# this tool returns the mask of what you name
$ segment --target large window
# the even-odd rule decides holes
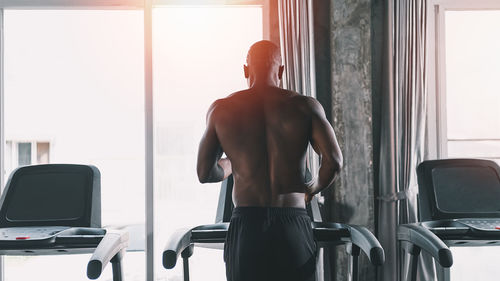
[[[96,165],[101,172],[102,226],[144,225],[145,203],[144,194],[144,99],[143,12],[138,10],[118,11],[78,10],[17,10],[5,9],[4,16],[5,62],[4,66],[5,132],[6,143],[4,161],[7,173],[18,166],[47,163],[79,163]],[[5,280],[86,280],[85,267],[90,255],[39,257],[5,257]],[[126,280],[144,280],[144,252],[125,254],[124,269]],[[103,278],[110,278],[111,270],[109,266]],[[131,239],[141,239],[132,235]]]
[[[29,0],[23,1],[7,0],[0,3],[0,33],[1,40],[0,61],[0,156],[2,186],[12,170],[19,166],[46,163],[72,163],[93,164],[101,170],[102,226],[127,227],[131,231],[129,251],[125,256],[123,267],[126,280],[182,280],[182,262],[174,270],[166,271],[161,264],[161,252],[170,234],[178,228],[214,222],[220,184],[200,186],[195,172],[197,147],[205,126],[205,115],[210,103],[246,86],[242,68],[248,48],[254,42],[263,38],[278,38],[271,31],[269,1],[251,0],[237,1],[215,0],[184,1],[180,0]],[[4,258],[5,280],[86,280],[85,267],[90,255],[73,256],[9,257]],[[224,280],[225,271],[221,250],[197,249],[191,260],[191,280]],[[111,265],[100,279],[111,280]]]
[[[10,174],[15,167],[16,167],[34,164],[46,164],[50,162],[50,141],[17,141],[7,140],[6,143],[4,160],[5,158],[5,170],[6,174]]]
[[[220,183],[200,185],[196,173],[196,164],[198,144],[204,131],[206,113],[211,103],[247,86],[243,73],[243,66],[249,46],[254,42],[262,39],[262,8],[258,6],[248,6],[232,7],[218,6],[206,7],[166,6],[153,9],[153,43],[155,135],[155,256],[160,256],[167,239],[176,229],[214,223],[220,187]],[[225,280],[225,271],[222,250],[198,248],[190,259],[191,279],[203,281]],[[156,259],[157,280],[182,281],[182,263],[178,262],[176,269],[167,271],[160,265],[161,259]]]
[[[500,5],[499,1],[482,0],[478,1],[458,0],[454,1],[436,0],[430,7],[435,14],[430,13],[431,27],[431,51],[429,52],[431,59],[430,66],[437,66],[431,70],[430,103],[431,110],[435,105],[437,136],[437,153],[440,158],[479,158],[493,160],[500,164],[500,100],[498,79],[500,75],[500,43]],[[470,280],[497,280],[500,270],[492,261],[500,257],[500,247],[452,247],[454,264],[450,271],[451,281]],[[435,113],[431,111],[431,116]]]
[[[500,29],[500,10],[492,10],[490,11],[447,11],[445,15],[446,90],[447,150],[448,157],[462,157],[485,158],[495,160],[500,164],[500,98],[498,80],[500,76],[500,36],[496,36]]]

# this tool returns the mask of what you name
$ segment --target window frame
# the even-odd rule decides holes
[[[496,0],[429,0],[427,8],[427,44],[426,48],[428,56],[427,59],[428,73],[427,126],[426,130],[427,140],[427,156],[433,158],[442,159],[448,157],[447,115],[446,106],[446,93],[445,28],[445,15],[446,11],[485,10],[500,10],[500,2]],[[450,268],[444,268],[436,265],[436,271],[438,280],[449,281],[451,277]]]
[[[145,134],[145,195],[146,205],[145,214],[146,218],[145,235],[146,281],[154,281],[155,275],[154,260],[159,257],[154,256],[154,168],[154,143],[153,120],[153,75],[152,40],[152,9],[158,6],[177,5],[187,6],[192,5],[202,6],[217,5],[261,6],[263,13],[263,32],[264,38],[272,41],[279,46],[279,27],[277,2],[272,0],[71,0],[5,0],[0,3],[0,156],[0,194],[3,190],[5,163],[3,157],[5,150],[4,111],[4,9],[10,9],[57,10],[55,9],[68,10],[142,10],[144,14],[144,68]],[[3,258],[0,256],[0,281],[4,281],[4,268]]]
[[[4,162],[6,170],[4,171],[12,171],[14,167],[18,167],[19,153],[18,155],[19,150],[18,145],[21,143],[30,143],[31,147],[31,164],[42,164],[37,161],[38,151],[38,143],[49,143],[49,161],[52,157],[52,148],[53,141],[44,139],[31,140],[15,139],[10,139],[5,141],[5,144],[10,143],[10,148],[4,148],[5,155],[10,154],[11,158],[9,163]],[[1,157],[4,158],[6,157]]]
[[[448,148],[446,98],[446,62],[445,29],[445,15],[446,11],[496,10],[500,10],[500,2],[496,0],[430,0],[427,9],[427,29],[428,39],[427,43],[428,57],[428,76],[427,123],[428,146],[429,154],[435,156],[440,159],[448,157]]]

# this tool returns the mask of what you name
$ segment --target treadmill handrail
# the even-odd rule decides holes
[[[441,266],[446,268],[451,267],[453,263],[453,259],[452,254],[450,250],[446,244],[436,235],[426,228],[416,223],[411,224],[398,225],[397,236],[398,241],[405,241],[410,243],[428,252],[431,256],[435,258]]]
[[[383,265],[385,261],[385,253],[381,245],[376,237],[365,227],[357,225],[341,224],[349,230],[352,244],[358,246],[366,254],[370,261],[373,265],[378,266]]]
[[[191,229],[184,228],[178,230],[171,235],[169,240],[168,240],[163,252],[162,261],[163,265],[166,269],[170,269],[175,267],[178,258],[184,249],[191,245]]]
[[[345,228],[350,234],[350,242],[360,248],[367,256],[372,264],[376,266],[381,265],[385,262],[385,254],[383,249],[376,237],[366,228],[362,226],[333,223],[326,223],[313,223],[314,228],[333,228],[338,229]],[[163,252],[163,266],[167,269],[171,269],[175,267],[179,255],[189,246],[193,244],[192,231],[206,232],[221,231],[225,231],[224,227],[227,227],[228,223],[221,223],[219,224],[202,225],[190,229],[184,228],[176,231],[167,242]]]
[[[113,257],[125,249],[128,245],[129,235],[127,231],[119,230],[107,230],[106,233],[96,248],[88,264],[87,269],[87,275],[89,279],[96,279],[99,277],[106,266],[111,260]]]

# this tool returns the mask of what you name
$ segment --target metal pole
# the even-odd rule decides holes
[[[187,257],[183,258],[183,269],[184,277],[184,281],[188,281],[190,280],[189,273],[189,259],[190,258]]]
[[[359,262],[360,248],[356,245],[352,244],[348,244],[347,246],[346,244],[346,251],[350,256],[350,266],[351,264],[350,276],[349,280],[352,281],[358,281],[359,279]]]
[[[145,185],[146,226],[146,281],[154,281],[154,193],[154,157],[153,112],[153,87],[152,46],[152,0],[144,0],[144,71],[145,77],[144,81],[145,85],[145,177]]]
[[[359,256],[355,255],[353,255],[350,257],[351,263],[351,269],[352,273],[351,277],[351,281],[358,281],[359,279]]]
[[[5,118],[4,114],[5,110],[4,101],[4,9],[0,9],[0,195],[3,191],[4,185],[4,178],[5,166],[4,159],[5,139],[4,122]],[[4,261],[3,256],[0,256],[0,281],[4,281]]]
[[[113,281],[122,281],[123,277],[122,278],[123,274],[121,263],[121,262],[123,255],[123,251],[119,251],[111,260],[113,277]]]
[[[417,281],[417,277],[418,259],[421,251],[420,247],[416,246],[412,244],[406,244],[404,248],[407,253],[408,251],[409,257],[409,262],[406,274],[405,275],[405,280],[408,281]]]

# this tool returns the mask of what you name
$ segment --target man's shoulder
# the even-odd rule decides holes
[[[249,89],[245,89],[243,90],[237,91],[230,94],[226,97],[220,100],[229,100],[238,98],[243,96],[249,93],[250,91]]]
[[[224,110],[227,106],[233,106],[235,102],[241,98],[246,92],[246,90],[241,90],[243,91],[239,91],[232,93],[226,97],[215,100],[210,106],[208,112],[208,114],[212,114],[218,111]]]
[[[302,95],[295,92],[290,91],[289,90],[291,99],[295,102],[295,104],[303,110],[307,111],[308,112],[315,112],[322,109],[322,107],[318,100],[312,97]]]
[[[223,98],[217,99],[217,100],[213,102],[211,107],[218,108],[223,107],[240,99],[247,94],[248,90],[243,90],[235,92],[234,92]]]

